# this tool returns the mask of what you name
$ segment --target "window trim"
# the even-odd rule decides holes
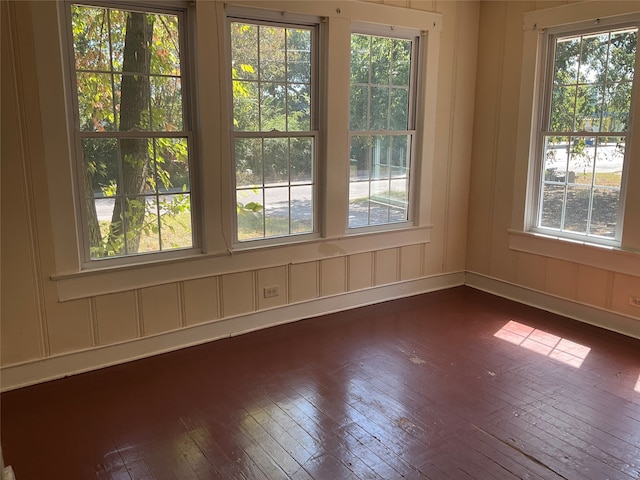
[[[411,61],[409,77],[409,96],[408,103],[409,109],[406,130],[354,130],[348,129],[348,137],[347,156],[350,152],[352,137],[361,135],[376,136],[405,134],[410,138],[411,148],[409,158],[407,212],[407,219],[402,221],[358,226],[349,226],[348,212],[350,207],[350,171],[346,172],[348,186],[346,202],[347,209],[346,230],[347,235],[377,232],[410,228],[419,224],[417,203],[420,196],[418,189],[418,176],[421,169],[417,164],[418,154],[424,144],[419,112],[421,85],[424,80],[423,73],[426,67],[423,63],[426,48],[422,45],[427,42],[426,35],[419,29],[369,23],[360,21],[351,23],[350,38],[355,34],[360,34],[406,40],[411,41]],[[350,109],[349,111],[348,126],[350,122]],[[351,82],[349,77],[349,87]]]
[[[194,47],[192,29],[194,21],[192,8],[185,2],[178,1],[156,2],[145,2],[135,1],[123,3],[97,0],[66,0],[60,3],[60,22],[62,46],[62,65],[65,72],[65,92],[70,100],[66,115],[70,150],[74,202],[76,206],[75,227],[81,271],[129,265],[133,265],[192,256],[202,251],[201,242],[200,188],[198,180],[198,148],[194,100],[194,67],[192,51]],[[106,135],[99,135],[95,132],[84,132],[79,129],[79,99],[77,93],[77,73],[75,68],[71,9],[73,5],[125,10],[138,10],[155,13],[177,15],[179,28],[181,75],[183,130],[173,132],[150,130],[137,133],[116,130]],[[88,236],[87,212],[85,196],[82,139],[89,138],[136,138],[149,139],[167,137],[187,139],[189,147],[190,212],[191,216],[191,246],[182,248],[129,254],[100,258],[91,258]]]
[[[633,252],[640,252],[640,227],[630,219],[640,212],[640,189],[627,188],[623,221],[624,225],[620,244],[613,246],[590,243],[582,244],[584,239],[576,241],[551,235],[543,235],[530,230],[536,212],[532,207],[532,192],[536,191],[535,179],[538,172],[537,168],[536,135],[537,122],[540,118],[542,106],[539,94],[544,75],[541,65],[546,52],[544,41],[546,30],[557,27],[568,28],[598,22],[602,25],[606,22],[615,23],[640,20],[640,9],[638,4],[626,3],[587,2],[589,3],[572,4],[529,12],[523,15],[523,39],[515,165],[511,222],[509,232],[509,248],[518,251],[522,236],[531,239],[532,253],[548,256],[555,250],[554,242],[569,242],[575,247],[567,260],[588,264],[591,247]],[[635,104],[631,107],[634,118],[630,132],[630,140],[627,146],[629,158],[640,158],[640,101],[635,94]],[[629,161],[626,179],[627,184],[640,185],[640,162]]]
[[[225,53],[223,70],[226,78],[226,93],[229,122],[225,127],[229,132],[229,140],[228,151],[230,180],[231,232],[231,249],[239,251],[280,245],[284,246],[314,240],[322,237],[322,220],[323,212],[320,206],[321,174],[326,165],[322,156],[325,134],[324,127],[325,123],[320,106],[320,93],[324,88],[324,80],[320,74],[325,57],[322,52],[323,38],[322,18],[318,16],[285,12],[277,12],[257,8],[228,5],[224,7],[224,23]],[[302,131],[237,131],[232,128],[233,112],[233,96],[231,24],[235,22],[247,22],[259,25],[272,25],[280,27],[304,27],[311,32],[311,101],[310,129]],[[311,232],[297,234],[293,233],[242,240],[238,238],[237,190],[234,142],[236,138],[293,138],[296,137],[310,137],[314,138],[312,182],[312,213],[313,223]]]

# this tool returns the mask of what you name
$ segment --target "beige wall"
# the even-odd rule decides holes
[[[600,313],[601,322],[596,317],[594,322],[613,329],[618,329],[607,320],[608,311],[628,318],[626,333],[640,337],[640,309],[629,304],[630,295],[640,296],[640,271],[639,254],[569,244],[555,240],[528,239],[508,232],[510,228],[519,228],[512,220],[514,211],[524,209],[518,202],[526,186],[521,171],[527,160],[518,149],[521,91],[521,71],[523,63],[523,13],[540,9],[564,5],[570,2],[538,2],[534,1],[500,2],[486,1],[481,6],[473,150],[471,175],[466,270],[481,275],[582,305],[596,307]],[[628,245],[637,244],[632,230],[640,221],[640,206],[628,196],[626,218]],[[622,9],[630,7],[630,2],[602,2],[606,7],[598,6],[596,1],[581,9],[591,8]],[[635,194],[640,188],[636,174],[628,186],[629,192]],[[640,102],[636,102],[635,115],[639,118]],[[636,152],[630,156],[637,166],[638,156]],[[524,242],[533,248],[520,248]]]
[[[307,316],[464,282],[465,262],[468,192],[473,117],[479,4],[475,2],[389,1],[396,6],[440,12],[443,17],[437,73],[436,142],[433,158],[433,190],[422,194],[423,209],[429,206],[431,228],[341,240],[318,241],[305,246],[275,247],[263,252],[242,252],[222,258],[210,257],[165,265],[158,281],[138,281],[136,268],[118,273],[116,277],[89,275],[70,278],[60,275],[55,241],[75,232],[56,232],[52,212],[61,205],[73,205],[70,192],[56,190],[56,185],[68,183],[69,159],[51,155],[53,143],[66,141],[52,134],[60,124],[44,124],[42,94],[46,91],[47,101],[65,101],[54,73],[47,78],[44,45],[34,43],[33,21],[42,5],[22,1],[2,4],[2,293],[1,342],[2,388],[8,388],[171,349]],[[262,288],[279,284],[279,297],[263,299]],[[104,294],[81,294],[87,286]],[[356,8],[370,8],[364,2]]]

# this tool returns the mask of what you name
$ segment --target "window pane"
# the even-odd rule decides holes
[[[408,106],[408,97],[409,93],[407,89],[399,89],[395,88],[391,90],[391,101],[390,108],[391,106],[390,130],[406,130],[408,127],[408,115],[409,111]]]
[[[155,173],[157,177],[157,190],[163,193],[175,193],[179,192],[186,193],[190,191],[190,184],[188,164],[189,156],[188,147],[186,138],[157,138],[155,141]]]
[[[550,131],[559,132],[564,132],[573,131],[574,127],[574,118],[576,103],[576,98],[577,88],[573,86],[571,87],[560,86],[558,87],[553,87],[551,108]]]
[[[156,14],[148,16],[148,22],[152,22],[153,32],[152,40],[150,43],[150,71],[155,74],[181,76],[180,60],[178,19],[176,15]]]
[[[160,235],[160,239],[162,243],[162,249],[165,250],[190,247],[192,243],[192,237],[191,202],[190,195],[185,194],[161,195],[160,198],[159,208],[160,216],[159,221]]]
[[[107,18],[107,10],[100,8],[87,7],[76,5],[72,5],[71,10],[72,14],[73,36],[75,59],[75,68],[78,70],[88,70],[111,71],[110,64],[109,33]]]
[[[600,131],[600,123],[602,111],[603,93],[602,87],[596,86],[582,85],[578,87],[577,94],[576,122],[574,127],[576,131],[596,132]]]
[[[289,191],[289,187],[265,188],[265,236],[269,237],[287,235],[290,233],[289,227],[290,217],[289,208],[290,204]]]
[[[239,23],[233,22],[231,26],[232,58],[232,78],[239,79],[254,80],[258,78],[258,26],[244,23]]]
[[[152,107],[153,129],[157,131],[179,131],[183,129],[182,120],[182,99],[181,82],[179,77],[151,77],[151,97]]]
[[[590,180],[595,161],[595,143],[596,139],[592,137],[573,137],[570,152],[569,168],[566,174],[566,183],[584,183],[591,184]]]
[[[368,113],[367,115],[369,100],[368,96],[369,94],[369,87],[364,86],[351,85],[350,110],[350,130],[367,130],[368,126]]]
[[[392,137],[391,177],[404,178],[409,176],[409,171],[410,137],[408,136],[396,136]]]
[[[311,128],[311,108],[310,85],[305,84],[297,84],[289,86],[287,94],[287,131],[309,131]]]
[[[285,84],[277,83],[262,83],[260,101],[260,131],[272,131],[270,130],[287,131],[286,117],[287,113],[286,106],[286,88]]]
[[[554,84],[563,85],[574,84],[577,79],[580,50],[580,37],[576,37],[565,39],[559,39],[556,44],[554,68]]]
[[[629,125],[629,113],[631,109],[631,102],[632,84],[629,82],[619,83],[607,84],[605,93],[605,97],[607,108],[607,112],[603,120],[603,126],[602,131],[609,132],[624,132],[628,131]]]
[[[394,40],[389,38],[379,37],[373,36],[371,42],[371,83],[374,84],[388,86],[391,82],[391,56]]]
[[[544,183],[542,195],[541,218],[540,225],[544,227],[559,229],[561,228],[561,223],[564,198],[564,186],[545,184]]]
[[[119,178],[118,151],[117,141],[114,139],[87,138],[82,140],[85,178],[85,195],[92,198],[115,197]]]
[[[389,108],[389,88],[385,87],[371,87],[370,112],[370,121],[369,130],[383,130],[388,128]]]
[[[566,209],[565,213],[564,230],[580,233],[586,233],[590,198],[590,189],[584,187],[568,186],[567,190]]]
[[[607,82],[614,82],[629,81],[633,80],[635,64],[635,54],[637,47],[637,29],[611,33],[611,40],[607,78]]]
[[[290,191],[291,217],[291,234],[309,233],[313,232],[313,187],[309,185],[291,187]]]
[[[370,65],[370,47],[371,37],[367,35],[361,35],[355,34],[351,36],[351,83],[369,83]]]
[[[287,35],[286,39],[287,45],[287,78],[288,82],[303,83],[311,84],[311,32],[307,30],[297,29],[287,29]]]
[[[546,137],[544,156],[544,180],[550,182],[562,181],[566,174],[568,168],[569,152],[569,137]]]
[[[615,238],[619,206],[620,194],[619,189],[595,188],[593,194],[593,204],[590,228],[590,234],[604,237]]]
[[[348,223],[350,228],[369,225],[369,182],[351,182],[349,189],[349,219]]]
[[[257,186],[262,185],[262,140],[258,138],[236,138],[235,143],[236,183],[236,187]]]
[[[289,180],[289,168],[288,159],[289,155],[288,148],[288,138],[265,138],[264,143],[264,184],[288,184]]]
[[[122,72],[123,64],[123,54],[125,41],[127,18],[128,17],[127,12],[119,10],[110,10],[109,15],[111,31],[111,35],[112,67],[115,72]]]
[[[580,59],[579,76],[579,83],[595,83],[604,82],[606,71],[606,64],[609,34],[605,33],[603,34],[587,35],[582,38],[582,43]]]
[[[313,182],[313,138],[292,138],[290,141],[290,168],[291,182]]]
[[[619,189],[621,187],[623,167],[625,151],[625,137],[602,137],[598,139],[598,148],[596,157],[595,174],[594,184],[600,186],[614,187]]]
[[[404,86],[408,87],[410,83],[411,55],[411,41],[405,40],[400,40],[396,39],[393,43],[392,58],[391,83],[397,86]]]
[[[242,189],[237,191],[236,196],[237,205],[238,239],[239,241],[264,238],[264,205],[263,190],[256,188],[254,189]]]
[[[233,121],[234,129],[238,131],[259,131],[259,105],[258,84],[253,82],[238,81],[234,79],[233,84]]]
[[[116,118],[114,112],[113,102],[112,75],[108,74],[88,73],[82,73],[78,72],[76,78],[77,84],[79,115],[79,122],[80,130],[85,131],[114,131],[116,128]]]
[[[259,26],[260,73],[262,80],[266,81],[283,82],[286,80],[285,44],[285,29],[281,27],[265,26]]]

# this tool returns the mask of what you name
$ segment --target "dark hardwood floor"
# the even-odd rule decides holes
[[[442,479],[640,479],[640,342],[467,288],[461,287],[307,320],[6,393],[1,395],[2,443],[6,463],[13,466],[18,480],[65,479],[324,479],[415,478]]]

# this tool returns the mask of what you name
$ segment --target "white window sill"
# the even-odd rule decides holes
[[[509,248],[517,251],[559,259],[624,274],[636,276],[640,275],[640,252],[629,251],[616,247],[593,244],[543,234],[509,230]]]
[[[322,260],[327,258],[430,242],[431,227],[415,227],[406,229],[372,233],[366,235],[324,239],[319,238],[305,242],[275,245],[256,248],[198,254],[176,259],[90,269],[77,272],[51,275],[51,279],[56,282],[59,301],[64,301],[138,289],[164,284],[239,272],[250,271],[278,266]]]

